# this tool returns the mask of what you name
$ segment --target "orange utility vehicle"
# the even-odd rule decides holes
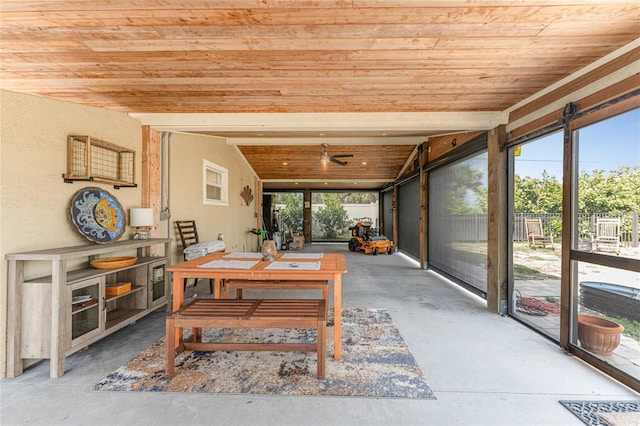
[[[394,243],[385,236],[381,235],[378,235],[378,230],[372,227],[373,223],[372,219],[365,216],[364,218],[358,219],[355,225],[349,228],[352,232],[352,237],[348,244],[349,250],[353,252],[358,251],[363,251],[367,254],[377,255],[380,253],[394,254],[395,248]]]

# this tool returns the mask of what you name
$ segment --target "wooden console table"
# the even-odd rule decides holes
[[[50,377],[55,378],[64,375],[65,356],[74,352],[133,322],[161,306],[168,304],[170,287],[165,272],[171,239],[156,238],[143,240],[125,240],[107,244],[92,244],[19,253],[7,254],[8,268],[7,374],[10,379],[23,372],[22,358],[50,358]],[[136,248],[138,258],[135,264],[117,269],[96,269],[89,266],[88,261],[109,253],[118,253]],[[51,275],[28,280],[24,278],[25,263],[31,261],[50,261]],[[131,282],[131,290],[116,296],[106,296],[106,284],[114,284],[120,281]],[[150,246],[164,244],[164,257],[144,256]],[[74,260],[81,266],[68,271],[68,262]],[[73,304],[76,297],[86,300],[85,305]],[[87,260],[87,264],[82,264],[83,258]]]

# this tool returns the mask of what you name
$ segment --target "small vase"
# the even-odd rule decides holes
[[[621,334],[624,330],[623,326],[613,321],[598,317],[586,315],[578,315],[578,338],[581,345],[584,349],[599,355],[611,355],[619,344]]]
[[[263,261],[271,261],[275,260],[275,256],[277,253],[276,247],[274,241],[270,240],[266,240],[263,242],[263,246],[261,252],[263,257],[262,258]]]

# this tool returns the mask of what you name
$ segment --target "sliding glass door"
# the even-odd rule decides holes
[[[636,109],[593,123],[586,123],[572,132],[574,160],[574,214],[572,218],[571,284],[572,288],[571,343],[594,356],[604,363],[636,379],[640,379],[640,256],[639,231],[640,195],[640,109]]]
[[[512,208],[511,269],[511,300],[510,313],[530,326],[559,341],[560,331],[561,260],[563,148],[563,131],[557,131],[526,143],[511,148],[512,180],[511,204]]]

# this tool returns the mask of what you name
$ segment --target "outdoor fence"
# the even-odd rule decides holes
[[[622,247],[638,247],[639,241],[639,216],[637,211],[618,215],[606,213],[578,214],[578,226],[580,237],[585,239],[592,238],[596,231],[596,223],[598,218],[620,218],[620,235]],[[467,214],[465,215],[454,215],[447,218],[446,231],[450,240],[461,242],[480,242],[487,241],[487,232],[488,226],[486,214]],[[515,213],[513,221],[513,241],[527,241],[527,233],[525,223],[525,218],[540,218],[546,235],[553,235],[556,241],[560,241],[562,214],[558,213],[535,214],[531,213]]]
[[[601,213],[583,213],[578,215],[579,239],[584,240],[592,239],[596,232],[596,223],[598,218],[620,218],[620,235],[622,247],[639,247],[639,212],[628,212],[623,214]],[[439,221],[444,226],[435,232],[445,232],[448,240],[460,242],[482,242],[487,241],[487,235],[488,223],[486,214],[462,214],[460,215],[453,215]],[[513,241],[523,242],[527,240],[527,233],[525,223],[525,218],[540,218],[542,223],[545,235],[553,235],[555,242],[561,240],[562,213],[515,213],[513,220]],[[355,219],[363,217],[371,217],[374,221],[374,226],[378,226],[378,202],[368,204],[343,204],[349,219],[355,223]],[[314,231],[313,238],[324,238],[318,231],[319,227],[314,218],[313,227]],[[324,204],[313,204],[313,211],[316,212]],[[347,233],[342,238],[348,238],[351,233]]]

